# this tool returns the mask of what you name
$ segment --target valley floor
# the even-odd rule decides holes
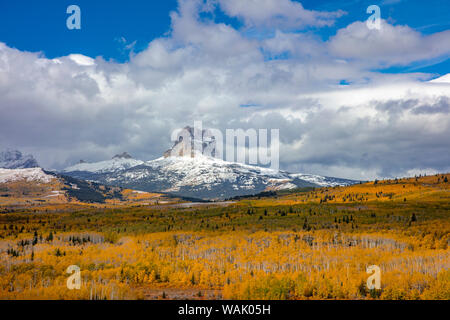
[[[149,206],[90,208],[66,206],[44,211],[4,208],[0,217],[0,299],[403,299],[450,299],[450,196],[448,183],[438,176],[400,181],[384,181],[342,188],[324,188],[266,198],[251,198],[217,206]],[[81,274],[81,288],[72,290],[67,289],[67,268],[72,265],[80,266]],[[367,288],[367,266],[378,265],[381,271],[381,289]]]

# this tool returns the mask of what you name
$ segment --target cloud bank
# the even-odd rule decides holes
[[[204,126],[219,128],[280,128],[280,163],[282,169],[357,179],[408,175],[417,173],[450,171],[450,83],[446,81],[428,82],[434,75],[420,74],[392,74],[377,72],[373,68],[396,66],[424,60],[447,57],[450,53],[450,31],[425,36],[406,26],[395,26],[383,21],[381,31],[369,30],[363,22],[354,22],[325,41],[310,31],[300,31],[306,27],[328,27],[344,12],[320,12],[305,9],[300,3],[287,0],[276,1],[211,1],[181,0],[177,10],[171,13],[171,27],[168,35],[152,40],[144,51],[131,54],[129,62],[121,63],[75,54],[50,60],[42,54],[20,51],[0,43],[0,147],[14,147],[34,154],[43,167],[60,169],[81,159],[92,161],[103,160],[125,150],[137,158],[148,160],[158,157],[170,146],[171,130],[202,120]],[[243,22],[242,30],[201,16],[201,12],[218,10]],[[272,30],[271,36],[256,39],[245,35],[246,27],[259,27]]]

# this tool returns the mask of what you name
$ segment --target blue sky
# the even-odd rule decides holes
[[[126,151],[138,159],[151,160],[161,156],[172,144],[170,134],[174,130],[201,120],[205,128],[230,129],[280,129],[280,167],[284,170],[364,180],[379,178],[450,171],[450,27],[449,23],[450,1],[364,0],[325,1],[315,0],[266,0],[259,2],[239,0],[119,1],[88,0],[16,1],[0,2],[0,149],[11,147],[34,155],[44,168],[62,169],[83,159],[91,162],[104,160]],[[81,7],[81,30],[67,30],[67,7],[73,3]],[[367,7],[376,4],[381,8],[381,30],[369,28],[365,22],[368,18]]]
[[[75,1],[57,0],[31,1],[17,0],[15,1],[1,1],[0,6],[0,41],[11,47],[27,51],[41,51],[49,58],[59,57],[73,53],[80,53],[94,58],[100,56],[120,62],[129,61],[129,51],[124,47],[137,41],[133,48],[134,52],[139,52],[145,49],[151,40],[163,36],[170,31],[170,20],[169,13],[177,9],[177,0],[151,1],[136,0],[120,1],[94,0],[79,0]],[[305,0],[301,2],[306,9],[324,11],[344,10],[346,14],[331,27],[310,29],[324,40],[336,34],[337,30],[346,26],[355,21],[364,21],[369,17],[365,10],[370,4],[380,5],[382,18],[395,25],[407,25],[423,34],[430,34],[450,29],[450,0],[384,0],[380,1],[370,0]],[[421,72],[434,73],[442,75],[450,72],[450,59],[442,58],[436,60],[416,62],[407,66],[387,68],[379,71],[392,73],[405,72]],[[81,8],[82,18],[82,30],[68,30],[64,24],[67,18],[66,9],[70,4],[76,4]],[[236,18],[230,18],[217,8],[212,16],[216,22],[223,22],[239,29],[243,24]],[[250,35],[254,34],[251,29],[246,31]],[[118,39],[127,39],[125,43]]]
[[[102,56],[108,59],[112,58],[121,61],[127,60],[127,54],[123,53],[123,48],[117,40],[123,37],[131,42],[137,41],[137,50],[144,48],[153,38],[159,37],[169,30],[170,24],[169,12],[176,8],[176,1],[172,0],[156,1],[131,1],[81,0],[74,1],[56,0],[32,1],[17,0],[19,1],[2,1],[0,5],[0,40],[11,46],[21,50],[38,51],[43,51],[47,57],[52,58],[74,53],[80,53],[91,57]],[[67,30],[66,25],[66,20],[69,15],[66,11],[67,7],[72,4],[80,6],[82,18],[82,30]]]

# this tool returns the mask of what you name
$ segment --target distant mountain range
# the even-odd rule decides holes
[[[142,191],[166,193],[182,197],[207,200],[219,200],[238,196],[255,194],[265,191],[301,188],[302,187],[341,186],[354,184],[358,181],[307,174],[292,173],[226,161],[196,153],[186,153],[185,150],[193,150],[188,147],[193,142],[193,129],[186,126],[187,131],[191,133],[191,140],[177,141],[172,148],[165,152],[163,157],[148,162],[134,159],[127,153],[115,156],[110,160],[93,163],[83,162],[69,167],[63,170],[63,174],[77,178],[96,182],[108,185],[113,185]],[[203,143],[203,150],[214,151],[213,140],[211,144]]]
[[[239,196],[251,195],[266,191],[273,191],[309,187],[344,186],[354,184],[358,181],[309,174],[293,173],[227,161],[204,155],[203,151],[215,155],[215,141],[202,142],[202,149],[201,153],[188,151],[193,146],[194,130],[189,127],[185,127],[190,138],[178,140],[173,147],[165,152],[163,157],[149,161],[135,160],[126,152],[116,155],[110,160],[91,163],[82,160],[77,164],[66,168],[57,176],[66,180],[72,178],[82,181],[148,192],[163,193],[185,198],[203,200],[221,200]],[[0,171],[0,183],[10,180],[46,180],[57,174],[44,171],[39,168],[37,161],[30,155],[23,155],[19,150],[7,150],[0,153],[0,168],[17,170],[6,170]]]
[[[39,167],[37,162],[32,155],[24,155],[18,150],[8,149],[0,153],[0,168],[11,169],[15,169],[34,168]]]

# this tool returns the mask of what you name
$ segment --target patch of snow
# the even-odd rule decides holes
[[[294,184],[289,182],[284,183],[279,185],[274,186],[272,189],[273,190],[288,190],[297,188],[298,187]]]
[[[51,194],[44,197],[48,198],[51,197],[56,197],[64,194],[63,192],[59,190],[54,190],[56,191],[51,191]]]
[[[334,178],[316,175],[308,174],[297,173],[295,174],[289,174],[289,176],[293,178],[297,178],[303,180],[316,184],[323,187],[327,187],[344,186],[356,183],[349,180],[344,179]]]

